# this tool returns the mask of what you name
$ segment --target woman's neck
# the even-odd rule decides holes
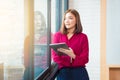
[[[68,32],[67,35],[68,39],[69,39],[73,36],[74,32],[75,29],[73,28],[69,29],[66,31]]]
[[[67,30],[68,34],[73,34],[75,29],[76,28],[71,28]]]

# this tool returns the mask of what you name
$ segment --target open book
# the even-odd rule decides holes
[[[63,53],[62,53],[56,50],[59,48],[69,49],[69,47],[65,44],[67,43],[53,43],[55,44],[50,44],[50,47],[59,55],[67,55]]]

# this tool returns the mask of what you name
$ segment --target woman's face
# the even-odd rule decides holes
[[[74,29],[76,26],[76,18],[72,13],[68,12],[65,16],[64,23],[66,28],[69,29]]]
[[[45,31],[45,26],[43,26],[43,23],[42,18],[40,14],[36,14],[35,17],[35,24],[34,22],[35,26],[35,33],[41,35],[43,35]]]

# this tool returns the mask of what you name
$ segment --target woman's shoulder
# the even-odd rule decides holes
[[[82,32],[77,34],[84,37],[88,37],[86,36],[88,35]]]
[[[84,39],[88,39],[87,34],[86,34],[82,32],[83,33],[78,33],[78,36],[77,37]]]
[[[63,34],[59,31],[57,32],[55,32],[54,35],[58,36]]]

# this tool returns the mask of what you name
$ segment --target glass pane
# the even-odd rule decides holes
[[[56,31],[56,0],[51,0],[51,34],[54,35],[54,34]],[[53,59],[51,57],[51,65],[53,63]],[[51,38],[52,39],[53,37],[52,35]],[[52,44],[52,40],[51,41]]]
[[[24,47],[24,0],[1,0],[0,5],[0,80],[23,80],[24,68],[23,61],[24,53],[23,55]]]
[[[47,34],[47,25],[46,27],[47,23],[47,0],[34,0],[34,78],[39,77],[37,76],[41,75],[41,72],[42,74],[44,70],[45,71],[48,67],[48,62],[47,47],[47,41],[48,43]]]
[[[55,15],[56,9],[56,0],[51,0],[51,33],[53,33],[53,35],[56,31],[56,13]]]

